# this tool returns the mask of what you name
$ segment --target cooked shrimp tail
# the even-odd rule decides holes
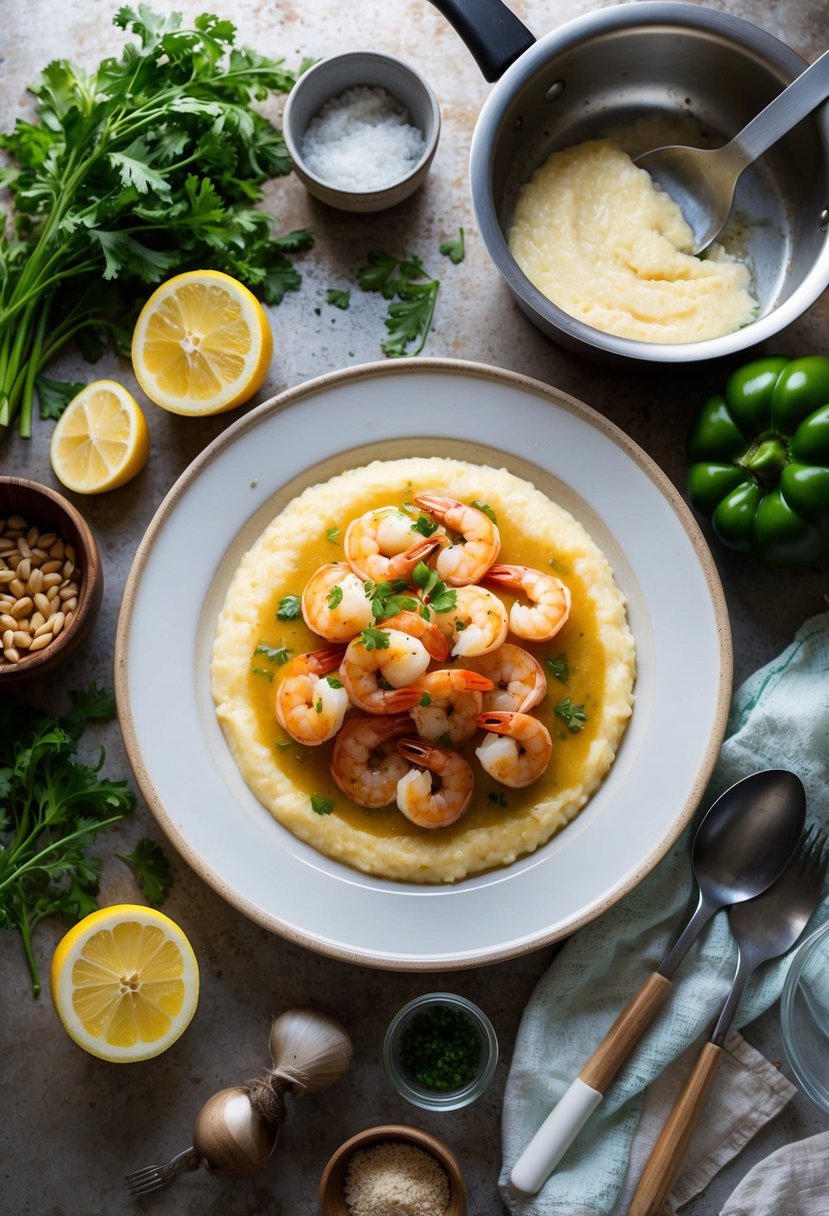
[[[405,737],[398,740],[397,749],[403,758],[415,766],[397,784],[397,804],[402,813],[413,823],[420,827],[432,829],[448,826],[458,820],[469,807],[474,787],[474,774],[468,763],[456,752],[420,739]]]
[[[542,722],[528,714],[503,711],[487,711],[478,716],[477,725],[489,732],[475,752],[484,770],[502,784],[515,788],[522,788],[533,783],[547,770],[552,754],[552,742],[549,732]]]
[[[483,510],[437,493],[429,491],[415,495],[414,502],[442,524],[461,536],[459,544],[443,537],[435,565],[438,574],[451,586],[461,586],[479,582],[488,569],[497,559],[500,549],[500,536],[497,526]]]
[[[327,674],[335,670],[344,658],[347,649],[341,645],[333,645],[295,656],[286,666],[276,692],[275,703],[276,716],[284,730],[296,741],[307,746],[317,746],[327,741],[339,730],[349,706],[349,695],[340,682]]]
[[[569,618],[571,603],[570,589],[556,576],[526,566],[499,564],[491,566],[484,576],[485,580],[525,596],[529,604],[517,599],[510,609],[509,624],[513,633],[524,639],[538,642],[550,640],[566,623]]]
[[[449,646],[448,641],[436,623],[425,618],[416,612],[405,610],[393,616],[384,619],[381,623],[382,629],[397,629],[421,641],[431,657],[436,660],[443,662],[449,657]]]

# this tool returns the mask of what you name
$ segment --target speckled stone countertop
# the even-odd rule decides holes
[[[328,959],[266,932],[222,900],[169,848],[176,881],[164,909],[187,929],[203,970],[201,1000],[195,1021],[175,1047],[156,1060],[121,1068],[103,1063],[76,1049],[58,1023],[47,991],[33,1001],[18,938],[0,935],[0,985],[3,1013],[0,1065],[4,1118],[0,1166],[0,1207],[11,1216],[118,1216],[136,1211],[261,1216],[315,1213],[320,1173],[339,1142],[377,1122],[412,1122],[438,1133],[455,1149],[467,1175],[471,1214],[492,1216],[499,1211],[500,1103],[521,1011],[554,952],[545,948],[499,965],[438,974],[375,971]],[[337,213],[312,200],[293,176],[272,182],[265,201],[284,231],[306,225],[315,235],[314,249],[300,259],[303,286],[271,311],[276,356],[259,401],[325,372],[381,359],[383,301],[354,291],[348,312],[325,305],[326,288],[347,285],[371,247],[434,253],[443,286],[426,353],[512,369],[568,392],[606,415],[652,456],[681,490],[684,482],[683,436],[697,403],[720,383],[722,371],[703,364],[657,373],[627,367],[610,371],[567,354],[537,332],[515,305],[475,230],[466,178],[471,133],[488,88],[457,35],[427,1],[238,0],[231,6],[185,0],[176,6],[189,17],[208,8],[236,21],[240,42],[297,66],[303,57],[369,47],[397,54],[421,68],[437,93],[444,121],[440,146],[427,183],[416,196],[393,211],[367,217]],[[188,1146],[193,1115],[213,1091],[253,1075],[266,1064],[270,1018],[282,1009],[303,1002],[335,1011],[353,1036],[357,1055],[349,1078],[328,1092],[294,1102],[268,1170],[248,1182],[219,1181],[200,1171],[139,1205],[122,1190],[123,1174]],[[181,419],[148,405],[153,450],[145,472],[119,491],[89,499],[72,496],[95,530],[102,554],[106,583],[104,607],[90,641],[49,686],[27,690],[34,703],[64,709],[68,690],[94,680],[110,687],[119,603],[137,546],[163,497],[190,462],[243,411],[204,420]],[[410,997],[435,989],[455,989],[483,1006],[495,1025],[502,1051],[495,1082],[477,1104],[450,1115],[428,1115],[399,1100],[385,1079],[379,1049],[392,1014]],[[4,0],[0,124],[6,131],[29,104],[25,87],[51,58],[65,56],[89,68],[122,46],[111,0]],[[808,569],[779,574],[713,546],[732,621],[737,682],[778,653],[805,619],[825,608],[826,570]],[[714,1216],[750,1166],[780,1146],[829,1126],[804,1095],[799,1095],[685,1211],[690,1216]],[[812,61],[829,42],[824,0],[720,0],[714,6],[752,19]],[[164,839],[148,809],[142,805],[101,843],[103,903],[136,896],[123,864],[111,858],[143,836]],[[14,437],[0,449],[0,470],[57,486],[49,461],[50,423],[40,423],[31,442]],[[591,8],[606,7],[605,0],[513,0],[516,13],[538,35]],[[825,351],[829,304],[825,295],[778,342],[789,356]],[[777,1062],[783,1057],[775,1008],[747,1030],[746,1037]],[[106,745],[108,774],[129,774],[117,723],[96,734]],[[467,232],[466,258],[458,267],[437,256],[438,244],[462,226]],[[50,921],[37,931],[36,954],[44,975],[62,927]],[[129,363],[106,355],[93,375],[112,375],[137,391]],[[70,379],[90,378],[87,366],[70,353],[58,369]]]

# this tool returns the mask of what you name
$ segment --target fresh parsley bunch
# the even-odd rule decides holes
[[[304,229],[274,238],[272,217],[257,207],[263,182],[292,168],[280,130],[252,106],[273,91],[289,92],[297,75],[251,50],[234,48],[235,26],[210,13],[197,17],[191,28],[182,28],[179,13],[158,14],[142,4],[118,9],[113,24],[137,37],[117,58],[106,58],[91,75],[63,59],[51,62],[30,89],[36,100],[36,120],[17,119],[13,133],[0,136],[10,164],[0,170],[0,186],[8,187],[14,209],[0,241],[0,434],[17,418],[20,434],[30,436],[34,395],[39,394],[41,414],[57,416],[77,387],[38,382],[44,366],[73,338],[88,359],[98,358],[106,341],[128,354],[132,324],[148,287],[176,273],[203,267],[220,269],[243,281],[270,304],[299,285],[299,276],[286,254],[310,246],[312,237]]]
[[[19,930],[32,977],[34,995],[40,991],[40,980],[32,949],[32,933],[42,920],[60,913],[70,925],[96,909],[101,861],[86,854],[100,830],[119,821],[135,805],[135,794],[124,781],[104,779],[99,773],[104,760],[103,748],[96,766],[83,764],[74,756],[87,719],[109,718],[115,710],[112,698],[93,687],[73,695],[72,711],[62,717],[49,717],[9,700],[0,705],[0,927]],[[132,856],[124,859],[147,870],[147,860]]]

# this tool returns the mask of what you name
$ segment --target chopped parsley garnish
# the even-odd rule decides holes
[[[489,504],[475,500],[473,500],[471,505],[485,514],[493,523],[497,525],[497,517],[495,511]]]
[[[443,746],[447,748],[452,747],[452,740],[451,736],[449,732],[445,732],[438,737],[438,742]]]
[[[329,608],[332,609],[336,608],[342,601],[343,597],[343,592],[342,588],[339,584],[335,584],[330,590],[326,598],[326,602]]]
[[[285,621],[294,620],[298,619],[301,613],[301,597],[295,594],[288,594],[280,598],[278,609],[276,613],[277,619]]]
[[[417,611],[420,606],[419,601],[410,595],[400,594],[407,590],[407,583],[402,578],[375,584],[371,582],[364,583],[365,592],[371,603],[374,619],[378,622],[388,617],[394,616],[403,611]]]
[[[438,522],[421,513],[412,524],[412,530],[417,532],[427,538],[431,537],[437,530],[439,526]]]
[[[350,291],[342,289],[328,289],[326,293],[326,302],[335,307],[342,310],[348,310],[350,303]]]
[[[335,805],[335,801],[330,798],[312,792],[310,801],[312,810],[319,815],[328,815],[333,812]]]
[[[465,252],[465,240],[463,227],[459,227],[457,236],[443,241],[440,246],[440,251],[444,256],[448,256],[453,264],[458,265],[464,260]]]
[[[368,651],[375,649],[385,649],[389,647],[390,643],[390,637],[388,631],[370,626],[361,631],[359,638],[362,643]]]
[[[334,689],[340,689],[344,687],[342,681],[337,677],[333,675],[326,676],[326,682]]]
[[[288,661],[292,653],[292,649],[284,645],[276,647],[264,642],[260,642],[255,649],[254,656],[260,655],[278,666],[282,666]]]
[[[545,665],[559,682],[567,684],[570,675],[567,654],[563,652],[554,657],[549,657],[544,660]]]
[[[565,697],[554,708],[554,713],[562,718],[571,733],[577,733],[581,731],[588,720],[584,705],[574,705],[570,697]]]
[[[329,542],[334,544],[338,544],[341,533],[341,530],[337,527],[332,527],[326,531],[326,537]]]
[[[505,809],[508,805],[505,795],[501,792],[491,791],[488,795],[488,802],[492,805],[496,805]]]
[[[272,681],[274,676],[274,670],[256,666],[252,666],[250,670],[252,674],[264,677],[269,681]]]
[[[453,627],[456,632],[462,632],[467,629],[468,625],[466,621],[459,617],[453,621]]]
[[[412,579],[415,585],[421,590],[424,601],[434,612],[441,614],[453,610],[456,606],[456,592],[446,588],[444,581],[439,578],[437,572],[423,562],[419,562],[415,567],[412,573]]]
[[[418,703],[419,707],[428,707],[432,702],[432,698],[428,692],[429,691],[424,691],[420,700]]]

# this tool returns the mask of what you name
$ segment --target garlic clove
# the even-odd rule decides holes
[[[243,1087],[231,1087],[219,1091],[208,1100],[196,1117],[193,1132],[193,1148],[209,1169],[217,1174],[232,1177],[247,1177],[264,1168],[276,1144],[278,1128],[270,1124],[254,1109],[248,1092]]]
[[[295,1095],[322,1090],[333,1084],[348,1070],[353,1054],[353,1045],[347,1032],[335,1018],[311,1007],[295,1007],[285,1011],[271,1024],[270,1049],[274,1064],[274,1073],[286,1081]]]

